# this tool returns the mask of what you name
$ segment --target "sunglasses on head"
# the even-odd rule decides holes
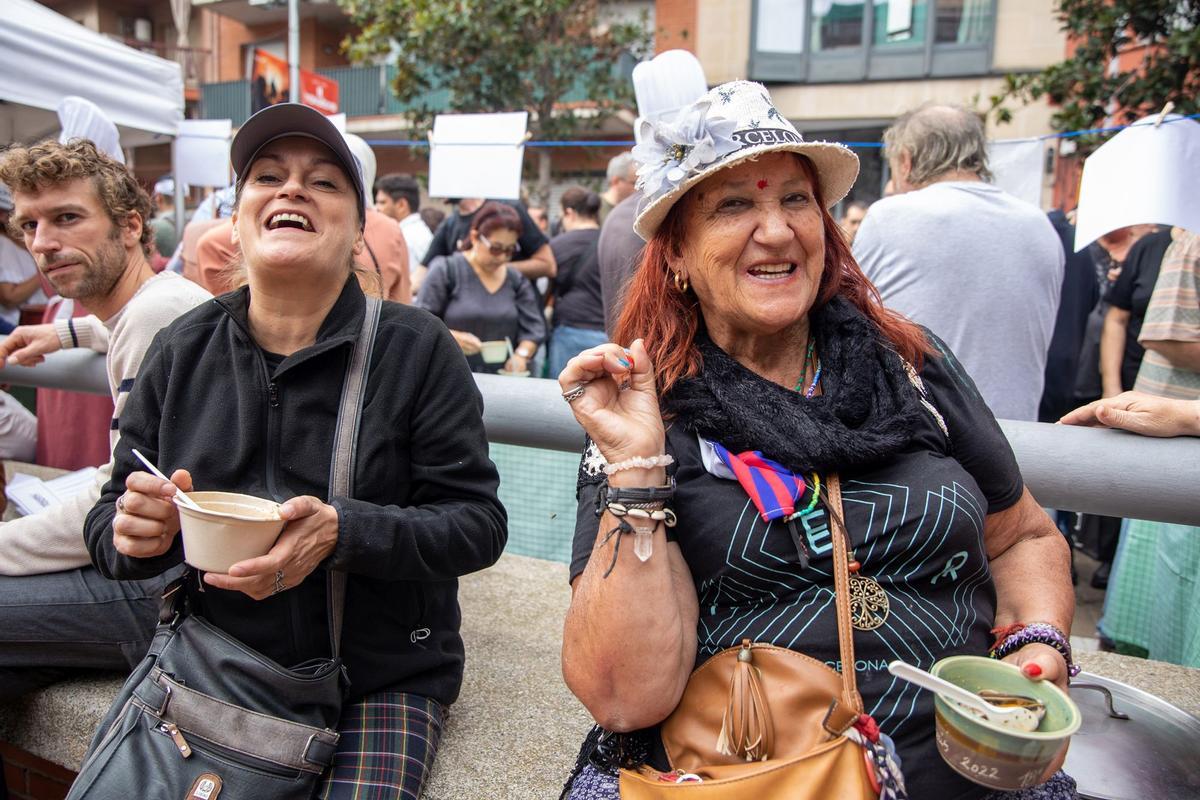
[[[512,255],[516,253],[519,249],[519,243],[514,243],[510,245],[494,244],[489,241],[482,233],[477,233],[479,240],[488,248],[490,253],[495,256]]]

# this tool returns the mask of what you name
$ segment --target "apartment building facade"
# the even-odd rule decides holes
[[[1005,73],[1037,71],[1063,59],[1066,41],[1054,17],[1054,0],[660,0],[656,3],[657,49],[685,48],[698,55],[710,84],[746,77],[769,85],[776,107],[810,138],[869,143],[878,142],[885,127],[901,113],[926,102],[951,102],[986,109],[990,96],[1000,91]],[[1017,109],[1011,124],[988,124],[989,137],[998,139],[1030,137],[1049,133],[1050,106],[1045,100]],[[881,196],[888,172],[877,147],[858,147],[863,172],[850,198],[871,202]],[[1046,142],[1045,201],[1050,200],[1055,142]]]

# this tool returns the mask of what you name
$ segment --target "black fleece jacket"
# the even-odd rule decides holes
[[[332,498],[339,515],[338,542],[328,563],[349,573],[342,653],[349,677],[351,700],[383,689],[412,692],[451,704],[460,690],[464,659],[456,578],[496,562],[507,539],[506,514],[497,497],[498,475],[488,456],[480,395],[460,350],[440,320],[415,307],[384,303],[366,385],[352,497]],[[273,370],[247,331],[248,287],[222,296],[191,311],[160,332],[149,349],[123,413],[113,475],[86,521],[85,536],[94,564],[110,579],[140,579],[159,574],[183,560],[181,536],[161,557],[142,559],[123,556],[113,547],[112,520],[128,474],[141,468],[130,451],[135,447],[164,470],[189,469],[197,490],[226,490],[283,500],[302,494],[327,499],[336,413],[352,346],[361,329],[364,298],[356,280],[350,278],[318,332],[315,344],[287,357]],[[299,585],[262,601],[188,581],[194,606],[217,625],[286,667],[329,654],[325,570],[319,568]]]

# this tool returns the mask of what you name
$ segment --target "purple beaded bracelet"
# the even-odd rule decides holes
[[[991,658],[1002,659],[1029,644],[1040,643],[1054,648],[1065,659],[1069,677],[1076,677],[1082,668],[1073,663],[1072,650],[1068,637],[1059,629],[1051,624],[1038,622],[1025,625],[994,645],[990,652]]]

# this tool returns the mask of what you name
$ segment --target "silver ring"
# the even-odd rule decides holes
[[[287,589],[287,584],[283,581],[284,573],[282,569],[276,571],[274,578],[274,584],[272,594],[277,594]]]
[[[125,495],[124,493],[118,497],[115,505],[118,513],[128,513],[125,508],[124,502],[125,500]]]
[[[562,393],[562,397],[566,402],[571,403],[585,395],[586,387],[586,383],[580,383],[575,387],[567,391]]]

